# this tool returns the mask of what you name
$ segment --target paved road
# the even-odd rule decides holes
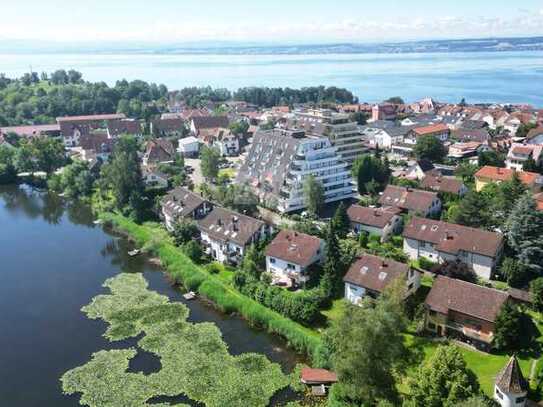
[[[199,185],[206,182],[202,174],[200,164],[200,159],[194,158],[184,158],[185,165],[191,166],[195,171],[191,174],[191,178],[195,186]],[[225,157],[230,162],[236,163],[240,163],[242,159],[241,157]]]

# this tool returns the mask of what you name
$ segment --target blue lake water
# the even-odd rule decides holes
[[[398,95],[411,102],[430,95],[440,101],[458,102],[464,96],[468,102],[530,103],[536,106],[543,106],[543,52],[539,51],[527,52],[398,54],[314,55],[142,55],[123,54],[116,55],[68,54],[0,55],[0,71],[10,76],[19,76],[30,69],[49,72],[59,68],[80,70],[88,81],[104,81],[112,85],[118,78],[139,79],[165,84],[171,89],[177,89],[187,86],[209,86],[235,89],[245,86],[266,86],[297,87],[321,85],[346,87],[351,90],[363,101],[374,102]]]

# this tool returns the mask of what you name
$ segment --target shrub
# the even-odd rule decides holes
[[[436,264],[430,260],[429,260],[426,258],[421,256],[420,258],[419,256],[419,264],[422,269],[430,271]]]

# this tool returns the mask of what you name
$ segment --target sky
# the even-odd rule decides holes
[[[0,10],[2,20],[0,27],[0,39],[72,42],[135,42],[172,43],[216,41],[260,43],[371,42],[447,38],[471,38],[543,35],[543,0],[413,0],[409,1],[393,0],[376,1],[358,0],[265,0],[63,0],[1,0]]]

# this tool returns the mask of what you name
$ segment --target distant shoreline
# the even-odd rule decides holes
[[[543,36],[529,37],[471,39],[428,40],[399,42],[365,43],[345,42],[314,44],[254,44],[214,42],[192,43],[155,44],[135,43],[69,43],[39,42],[23,40],[0,40],[0,53],[21,54],[39,53],[48,54],[87,54],[166,55],[292,55],[345,54],[381,54],[430,53],[481,52],[504,52],[543,51]]]

